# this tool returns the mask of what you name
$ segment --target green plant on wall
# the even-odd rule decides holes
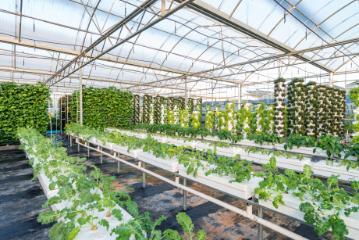
[[[17,85],[13,83],[0,83],[0,144],[9,143],[16,141],[16,132],[18,127],[25,127],[34,128],[44,134],[47,129],[49,120],[48,109],[49,91],[48,87],[42,84],[30,85],[23,84],[21,85]]]
[[[227,130],[231,131],[235,129],[234,120],[235,120],[234,103],[232,102],[228,102],[226,105],[226,112],[225,110]]]
[[[188,99],[187,108],[190,114],[195,110],[194,105],[194,99],[192,98],[190,98]]]
[[[161,96],[160,98],[161,112],[161,122],[162,124],[166,124],[167,122],[167,100],[166,98]]]
[[[274,83],[275,84],[274,89],[275,104],[274,123],[274,132],[277,136],[282,137],[286,136],[285,123],[286,119],[285,102],[286,89],[285,84],[285,79],[281,78],[277,79]]]
[[[189,113],[187,109],[184,109],[180,110],[179,114],[179,118],[180,126],[184,128],[190,127],[189,126]]]
[[[257,123],[256,133],[259,134],[266,133],[266,126],[265,128],[266,120],[266,107],[264,103],[260,103],[256,108],[256,125]]]
[[[133,119],[134,124],[137,124],[141,122],[140,117],[140,97],[139,95],[135,95],[133,96],[134,108],[134,121]]]
[[[310,82],[306,85],[307,91],[307,96],[305,101],[306,105],[306,114],[305,123],[306,135],[314,137],[318,136],[317,127],[318,129],[317,122],[317,113],[318,109],[317,90],[317,86],[315,82]]]
[[[143,123],[147,123],[149,124],[151,120],[151,108],[152,100],[152,96],[148,95],[144,95],[143,100]]]
[[[306,88],[303,79],[296,78],[291,81],[288,86],[288,126],[289,134],[296,134],[305,135],[305,108]]]
[[[212,132],[214,128],[214,124],[215,118],[214,113],[211,109],[209,105],[207,107],[205,119],[205,128],[210,131]]]
[[[167,123],[170,124],[175,124],[175,120],[174,107],[174,103],[175,99],[173,97],[169,97],[167,100]]]
[[[236,116],[236,131],[238,135],[242,135],[247,136],[251,133],[251,119],[252,121],[251,105],[249,104],[245,104],[241,106],[241,108],[237,111]]]
[[[226,111],[217,110],[216,112],[216,116],[218,124],[218,131],[228,131],[228,123],[226,117],[227,119],[226,112]]]
[[[161,122],[161,98],[160,96],[156,96],[154,99],[153,108],[153,123],[156,124],[160,124]]]
[[[355,107],[353,112],[354,114],[353,133],[353,142],[355,143],[359,143],[359,87],[358,87],[350,90],[349,96]]]
[[[129,92],[120,90],[112,87],[108,88],[91,88],[83,88],[83,119],[84,125],[97,128],[114,127],[126,127],[132,124],[134,111],[133,104],[133,95]],[[78,110],[79,96],[78,91],[76,91],[71,99],[70,110],[72,118],[72,122],[77,122],[79,118]]]
[[[193,111],[191,115],[191,126],[196,129],[199,129],[201,126],[201,112],[199,111]]]

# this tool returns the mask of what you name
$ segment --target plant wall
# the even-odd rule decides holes
[[[12,83],[0,83],[0,144],[5,144],[17,141],[16,132],[19,127],[35,128],[42,133],[46,132],[49,121],[48,109],[49,91],[48,87],[42,84],[30,85],[25,84],[19,85]]]
[[[133,120],[134,124],[137,124],[141,122],[140,115],[141,111],[140,106],[140,97],[139,95],[135,95],[133,96],[134,112],[134,116]]]
[[[337,88],[333,88],[332,91],[331,108],[332,112],[331,125],[331,133],[336,136],[344,136],[344,128],[345,108],[345,90],[344,90]]]
[[[161,122],[161,97],[157,95],[158,96],[154,97],[153,108],[153,123],[156,124],[160,124]]]
[[[257,115],[256,122],[257,126],[256,131],[256,133],[260,134],[262,133],[266,133],[265,127],[266,117],[266,108],[264,103],[261,103],[257,105],[255,111],[256,109],[256,117]]]
[[[305,135],[305,106],[306,90],[303,79],[293,79],[288,86],[288,126],[289,134],[296,134]]]
[[[196,129],[199,129],[201,126],[201,112],[196,110],[192,112],[191,117],[191,126]]]
[[[275,106],[274,119],[275,127],[274,131],[277,136],[282,137],[286,136],[285,125],[285,119],[286,115],[285,108],[285,95],[286,93],[285,80],[286,79],[280,78],[274,81],[275,88],[274,91],[275,102]]]
[[[353,142],[358,143],[359,143],[359,87],[358,87],[350,90],[349,96],[354,105],[354,115],[353,132]]]
[[[235,120],[234,103],[232,102],[228,102],[226,105],[226,113],[225,111],[226,116],[227,128],[230,132],[231,131],[235,129],[234,120]]]
[[[151,114],[151,110],[152,96],[146,94],[145,96],[144,94],[143,101],[143,123],[151,124],[150,123],[151,119],[150,114]]]
[[[314,82],[310,82],[306,85],[307,89],[307,96],[305,101],[306,107],[306,112],[305,125],[306,135],[309,136],[316,137],[318,136],[317,127],[318,129],[317,115],[318,109],[317,88],[317,84]]]
[[[184,128],[188,128],[189,126],[189,114],[187,109],[183,109],[179,111],[179,120],[180,126]]]
[[[161,96],[160,98],[161,110],[161,124],[167,124],[167,100],[166,98]]]
[[[209,105],[207,107],[205,118],[205,128],[211,132],[214,130],[215,118],[215,114],[211,109]]]
[[[174,97],[169,97],[167,100],[167,123],[173,125],[171,124],[175,124],[174,107],[174,99],[175,101]]]
[[[120,90],[112,87],[108,88],[91,88],[83,88],[83,124],[94,128],[117,127],[127,127],[132,124],[134,112],[133,105],[133,95],[129,92]],[[72,122],[77,122],[79,118],[78,106],[79,100],[79,93],[77,90],[71,99],[70,110],[72,118]]]
[[[345,123],[346,105],[346,91],[342,89],[338,91],[339,98],[338,105],[338,112],[340,121],[339,126],[339,135],[341,136],[345,136]]]

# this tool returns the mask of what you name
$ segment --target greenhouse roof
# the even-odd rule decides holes
[[[288,79],[298,77],[311,81],[344,87],[358,80],[359,64],[358,56],[359,24],[359,1],[351,0],[181,0],[174,1],[164,0],[18,0],[10,1],[0,1],[0,81],[33,82],[44,82],[52,87],[53,91],[63,93],[72,91],[78,87],[80,75],[85,85],[92,86],[114,86],[142,94],[182,95],[187,92],[194,97],[225,99],[237,98],[240,87],[244,98],[261,98],[255,92],[263,92],[262,96],[267,97],[266,92],[270,95],[273,90],[273,81],[280,76]]]

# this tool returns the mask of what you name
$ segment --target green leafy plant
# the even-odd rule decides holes
[[[44,134],[46,132],[49,121],[48,109],[49,91],[48,87],[42,84],[30,85],[23,84],[19,85],[12,83],[0,83],[0,144],[12,143],[17,141],[16,132],[18,127],[29,127],[34,128]]]
[[[119,90],[113,87],[107,88],[94,88],[90,87],[83,89],[83,120],[85,125],[97,128],[114,127],[125,127],[132,124],[134,114],[133,101],[133,97],[132,93]],[[72,118],[72,122],[79,122],[79,92],[77,91],[71,96],[70,106],[70,110]]]

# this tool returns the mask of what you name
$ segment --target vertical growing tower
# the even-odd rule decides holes
[[[293,79],[288,86],[288,129],[290,134],[298,134],[305,135],[305,108],[306,88],[303,79]]]
[[[275,134],[279,136],[280,137],[284,137],[286,134],[284,129],[285,113],[285,85],[285,79],[281,78],[277,79],[274,83],[275,85],[274,93],[275,101],[275,111],[274,115],[275,129]]]

